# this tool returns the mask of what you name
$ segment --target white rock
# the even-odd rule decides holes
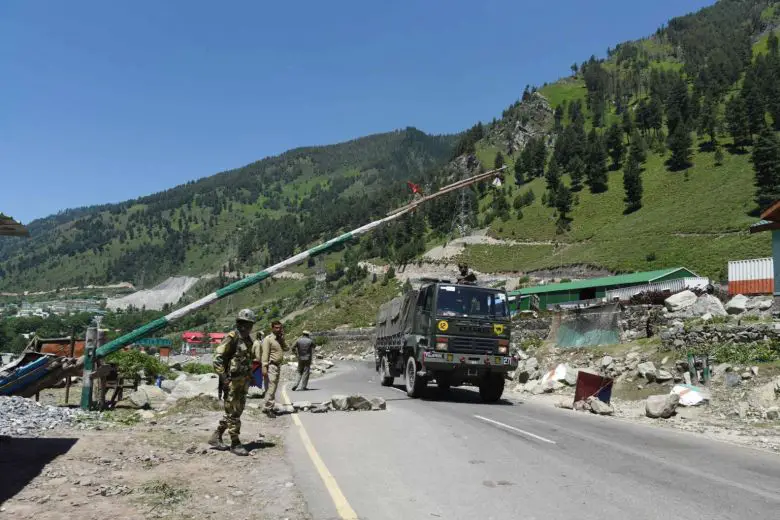
[[[645,378],[652,382],[656,378],[657,370],[653,362],[645,362],[641,363],[637,366],[637,370],[640,376]]]
[[[707,322],[705,321],[710,321],[713,319],[713,315],[710,313],[705,313],[705,314],[701,316],[701,320]]]
[[[601,365],[604,368],[606,368],[613,364],[614,361],[612,357],[608,355],[607,355],[602,358]]]
[[[202,382],[205,381],[215,380],[218,379],[218,375],[215,373],[206,373],[208,374],[203,374],[199,376],[198,380]]]
[[[592,413],[603,415],[613,415],[614,411],[613,407],[609,404],[605,403],[600,400],[596,398],[588,398],[588,404]]]
[[[380,410],[386,410],[386,400],[380,397],[374,397],[370,399],[371,409],[371,410],[375,411]]]
[[[694,292],[686,290],[669,297],[664,302],[667,309],[671,312],[676,312],[695,305],[698,299]]]
[[[200,395],[205,395],[217,398],[217,382],[214,380],[209,380],[207,381],[183,381],[178,383],[170,395],[175,399],[190,398]]]
[[[745,312],[747,307],[748,299],[746,296],[740,294],[733,297],[726,305],[726,310],[728,314],[739,314]]]
[[[334,395],[331,399],[331,404],[333,409],[340,411],[345,411],[349,409],[349,405],[348,401],[350,396],[342,395]]]
[[[709,294],[704,294],[699,297],[694,305],[693,304],[692,311],[693,315],[698,316],[709,314],[712,316],[726,316],[727,314],[726,310],[723,304],[716,296]]]
[[[668,395],[656,395],[648,397],[646,401],[645,411],[647,416],[653,418],[668,418],[673,415],[679,402],[679,395],[673,393]]]

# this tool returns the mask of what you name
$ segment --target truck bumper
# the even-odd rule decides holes
[[[518,365],[517,359],[511,356],[466,354],[446,352],[437,352],[423,351],[422,365],[426,371],[464,371],[470,375],[480,375],[486,372],[496,372],[500,373],[512,371],[516,369]]]

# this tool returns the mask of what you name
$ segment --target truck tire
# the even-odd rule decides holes
[[[413,398],[417,398],[421,396],[426,385],[426,381],[417,375],[418,366],[414,357],[410,356],[407,360],[405,371],[405,380],[407,395]]]
[[[394,382],[394,378],[391,374],[388,366],[387,355],[382,355],[380,359],[380,367],[379,372],[380,382],[382,386],[388,387],[392,386]]]
[[[483,402],[490,403],[494,403],[500,400],[504,389],[505,380],[504,379],[503,374],[491,374],[479,384],[479,390],[480,396]]]

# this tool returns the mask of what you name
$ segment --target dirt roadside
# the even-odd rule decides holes
[[[207,518],[310,520],[303,496],[295,483],[285,454],[284,439],[291,422],[287,417],[268,419],[257,411],[260,400],[250,400],[242,419],[242,440],[251,453],[247,458],[210,448],[205,442],[221,416],[219,403],[212,398],[202,396],[184,400],[162,413],[118,411],[107,421],[97,421],[50,431],[39,438],[11,438],[0,444],[0,513],[7,518],[46,520],[79,518],[86,519]]]

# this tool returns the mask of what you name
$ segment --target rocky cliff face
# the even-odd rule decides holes
[[[488,132],[487,142],[509,152],[510,154],[523,149],[530,138],[548,135],[553,126],[554,112],[548,100],[541,93],[535,92],[526,99],[507,110],[504,117]]]

